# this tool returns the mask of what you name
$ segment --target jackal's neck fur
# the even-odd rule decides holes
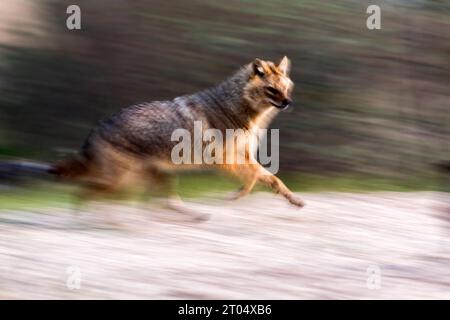
[[[263,105],[253,102],[247,90],[248,82],[253,73],[251,63],[244,66],[233,75],[221,83],[213,87],[200,92],[190,97],[197,102],[202,104],[203,108],[214,112],[205,112],[205,115],[208,119],[213,127],[218,128],[226,128],[250,130],[257,128],[266,128],[278,110],[274,107],[269,105]]]

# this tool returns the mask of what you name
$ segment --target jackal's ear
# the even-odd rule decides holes
[[[265,70],[263,65],[264,63],[263,61],[257,58],[256,58],[253,63],[253,70],[255,74],[256,75],[262,77],[265,75]]]
[[[291,66],[291,63],[287,56],[284,56],[281,60],[278,65],[278,68],[283,74],[288,75],[289,75],[290,70]]]

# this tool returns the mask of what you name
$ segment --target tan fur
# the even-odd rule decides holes
[[[303,206],[304,202],[293,194],[277,177],[269,173],[253,159],[253,154],[246,143],[237,144],[233,150],[224,150],[223,159],[226,159],[226,153],[230,151],[233,155],[244,154],[247,161],[243,164],[236,163],[205,165],[175,165],[171,160],[170,155],[175,142],[171,142],[171,134],[175,129],[183,128],[192,132],[194,121],[202,121],[203,130],[214,128],[220,130],[225,138],[225,129],[242,129],[242,135],[251,140],[257,140],[257,128],[266,128],[280,109],[290,101],[293,84],[289,77],[290,62],[285,56],[277,65],[272,62],[257,59],[253,62],[243,67],[234,75],[217,86],[191,95],[182,96],[170,101],[145,103],[125,108],[117,114],[101,123],[99,127],[92,131],[78,156],[54,165],[50,172],[82,181],[87,190],[83,194],[91,194],[115,191],[135,178],[156,181],[160,188],[170,190],[168,179],[169,173],[177,169],[192,169],[210,167],[235,175],[243,181],[244,185],[232,198],[238,198],[249,193],[258,181],[282,195],[294,205]]]

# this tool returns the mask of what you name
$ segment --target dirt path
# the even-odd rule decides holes
[[[160,299],[220,299],[389,298],[450,298],[450,216],[448,194],[424,192],[420,193],[387,193],[353,194],[324,193],[303,195],[309,205],[300,211],[273,195],[260,193],[236,202],[210,201],[206,203],[188,203],[195,210],[213,214],[209,221],[195,224],[166,219],[173,217],[173,213],[159,209],[148,210],[112,205],[92,208],[96,215],[89,213],[80,218],[85,224],[81,226],[74,221],[67,209],[59,208],[37,212],[0,212],[0,298],[79,299],[139,298]],[[128,229],[109,229],[95,227],[93,218],[101,216],[100,211],[114,213]],[[78,271],[81,279],[80,288],[76,288]]]

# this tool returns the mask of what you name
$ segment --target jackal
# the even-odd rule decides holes
[[[196,165],[175,165],[171,160],[171,151],[175,144],[171,137],[173,131],[181,127],[192,132],[195,121],[201,121],[203,129],[213,128],[225,132],[226,129],[242,129],[245,135],[251,136],[255,135],[254,128],[266,128],[277,113],[290,105],[293,82],[289,79],[290,61],[285,56],[278,64],[258,59],[242,67],[228,79],[216,86],[194,94],[182,96],[170,101],[158,101],[142,103],[125,108],[105,121],[101,121],[98,127],[91,131],[80,152],[74,157],[54,164],[49,171],[60,176],[76,179],[84,183],[85,196],[90,197],[97,194],[114,191],[125,185],[131,175],[145,179],[170,195],[170,173],[176,168],[189,169]],[[300,207],[304,206],[304,202],[290,191],[281,180],[255,161],[250,161],[242,164],[233,163],[202,165],[219,169],[236,176],[243,181],[243,187],[232,196],[234,200],[249,193],[258,181],[284,196],[291,203]],[[244,152],[247,159],[253,159],[254,155],[246,146],[236,145],[232,152]]]

